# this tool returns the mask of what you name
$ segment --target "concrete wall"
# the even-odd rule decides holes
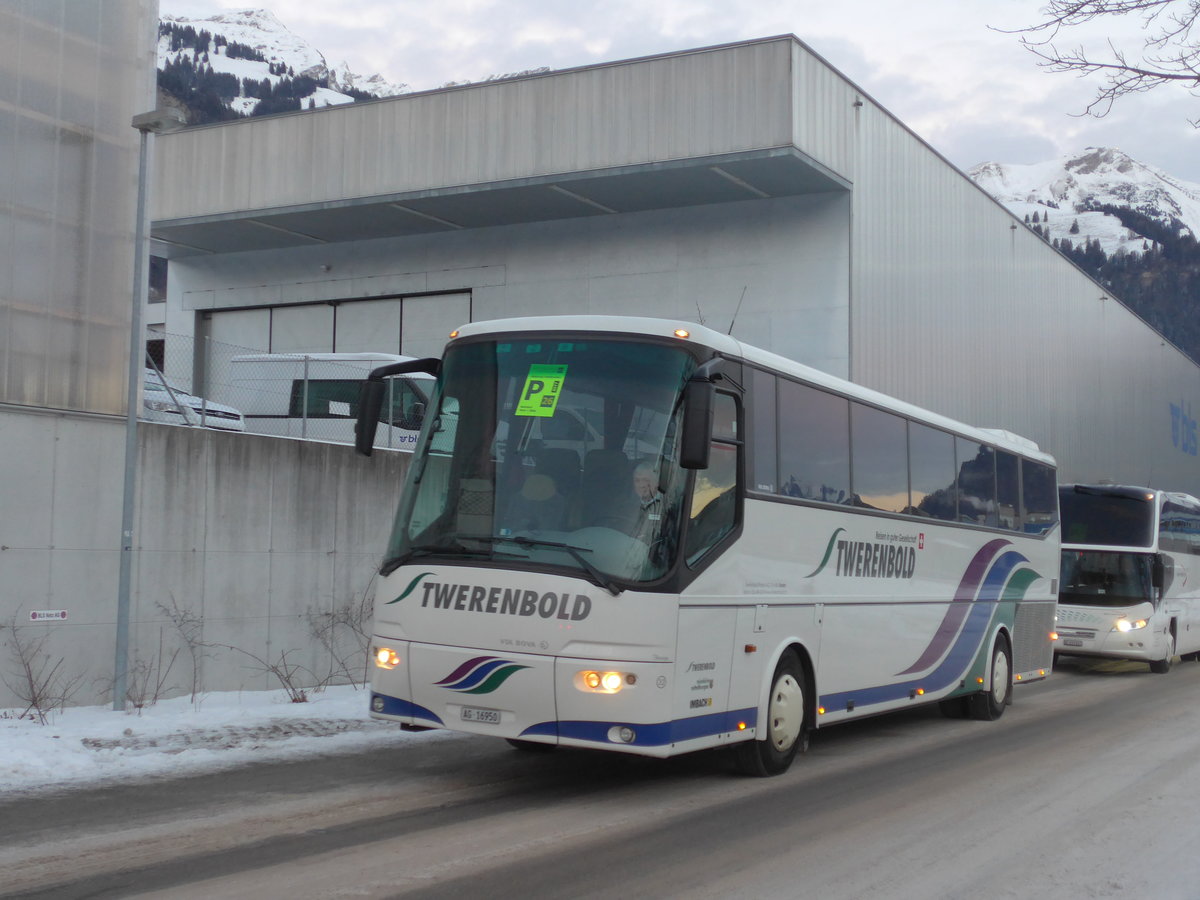
[[[247,654],[275,664],[286,651],[288,662],[323,678],[336,666],[333,656],[312,634],[312,625],[356,604],[369,588],[386,540],[409,457],[385,452],[364,460],[346,446],[141,423],[129,661],[131,687],[150,675],[154,682],[172,655],[178,653],[163,690],[171,697],[192,689],[193,661],[177,624],[182,618],[200,621],[196,639],[210,645],[199,649],[197,679],[202,691],[279,688],[280,684]],[[17,625],[24,640],[46,637],[42,659],[63,662],[62,675],[78,681],[74,703],[103,703],[112,697],[125,421],[109,417],[27,411],[9,407],[0,413],[0,456],[6,463],[0,482],[0,643],[0,708],[18,706],[19,662],[13,651],[11,625]],[[66,620],[30,623],[32,610],[66,610]],[[336,653],[348,652],[355,642],[344,632]]]

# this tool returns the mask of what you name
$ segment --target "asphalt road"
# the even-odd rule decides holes
[[[774,779],[746,779],[718,752],[662,761],[588,752],[527,753],[487,738],[397,742],[394,750],[253,767],[195,778],[41,796],[0,804],[0,896],[83,898],[158,896],[174,898],[483,897],[894,898],[1200,898],[1200,664],[1180,663],[1166,676],[1151,675],[1143,664],[1063,664],[1047,682],[1017,687],[1015,703],[998,722],[950,721],[928,708],[821,730],[789,772]]]

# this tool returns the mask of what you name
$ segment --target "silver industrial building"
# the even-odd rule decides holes
[[[166,301],[148,306],[167,372],[198,392],[221,401],[223,363],[232,353],[363,351],[437,355],[448,331],[465,322],[506,316],[588,312],[650,315],[696,322],[957,419],[1027,435],[1060,460],[1061,479],[1148,483],[1200,494],[1192,408],[1200,409],[1200,370],[799,40],[784,36],[288,115],[195,128],[155,138],[151,206],[152,248],[169,262]],[[96,702],[112,686],[137,139],[129,117],[152,106],[154,2],[105,0],[86,35],[65,27],[67,0],[47,0],[60,19],[0,11],[0,32],[24,43],[40,28],[59,42],[20,56],[25,71],[63,94],[63,44],[94,48],[93,89],[94,120],[83,126],[66,101],[52,109],[0,104],[28,174],[27,193],[56,199],[0,202],[8,267],[0,299],[0,509],[0,625],[17,625],[84,680],[73,702]],[[401,453],[360,460],[345,446],[141,423],[129,670],[135,686],[158,677],[175,651],[163,693],[277,686],[266,667],[283,656],[326,679],[353,657],[354,635],[318,634],[367,594],[405,463]],[[0,630],[0,668],[11,670],[13,650]],[[22,287],[30,262],[54,276]],[[0,683],[0,708],[18,704],[19,691]],[[31,611],[64,612],[60,621],[30,623]]]
[[[1027,435],[1058,457],[1064,480],[1114,479],[1200,493],[1200,467],[1179,430],[1200,407],[1200,372],[1194,364],[995,202],[922,140],[793,36],[783,36],[267,119],[193,129],[163,138],[154,207],[155,251],[170,257],[166,331],[275,352],[367,350],[436,355],[449,329],[469,320],[573,312],[614,313],[698,319],[743,340],[961,420]]]

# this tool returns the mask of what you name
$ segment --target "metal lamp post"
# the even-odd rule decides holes
[[[144,352],[144,337],[142,333],[142,315],[148,288],[145,257],[148,153],[149,135],[167,133],[181,129],[186,123],[183,113],[177,109],[163,108],[134,116],[131,124],[140,134],[132,298],[131,337],[125,443],[125,458],[115,650],[113,700],[113,710],[124,710],[126,701],[135,486],[137,455],[137,427],[139,391]]]

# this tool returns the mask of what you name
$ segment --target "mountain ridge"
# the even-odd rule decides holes
[[[966,173],[975,183],[1096,280],[1133,311],[1194,360],[1200,363],[1200,321],[1195,313],[1200,306],[1200,186],[1136,160],[1117,148],[1089,147],[1082,152],[1027,166],[986,162],[974,166]]]

